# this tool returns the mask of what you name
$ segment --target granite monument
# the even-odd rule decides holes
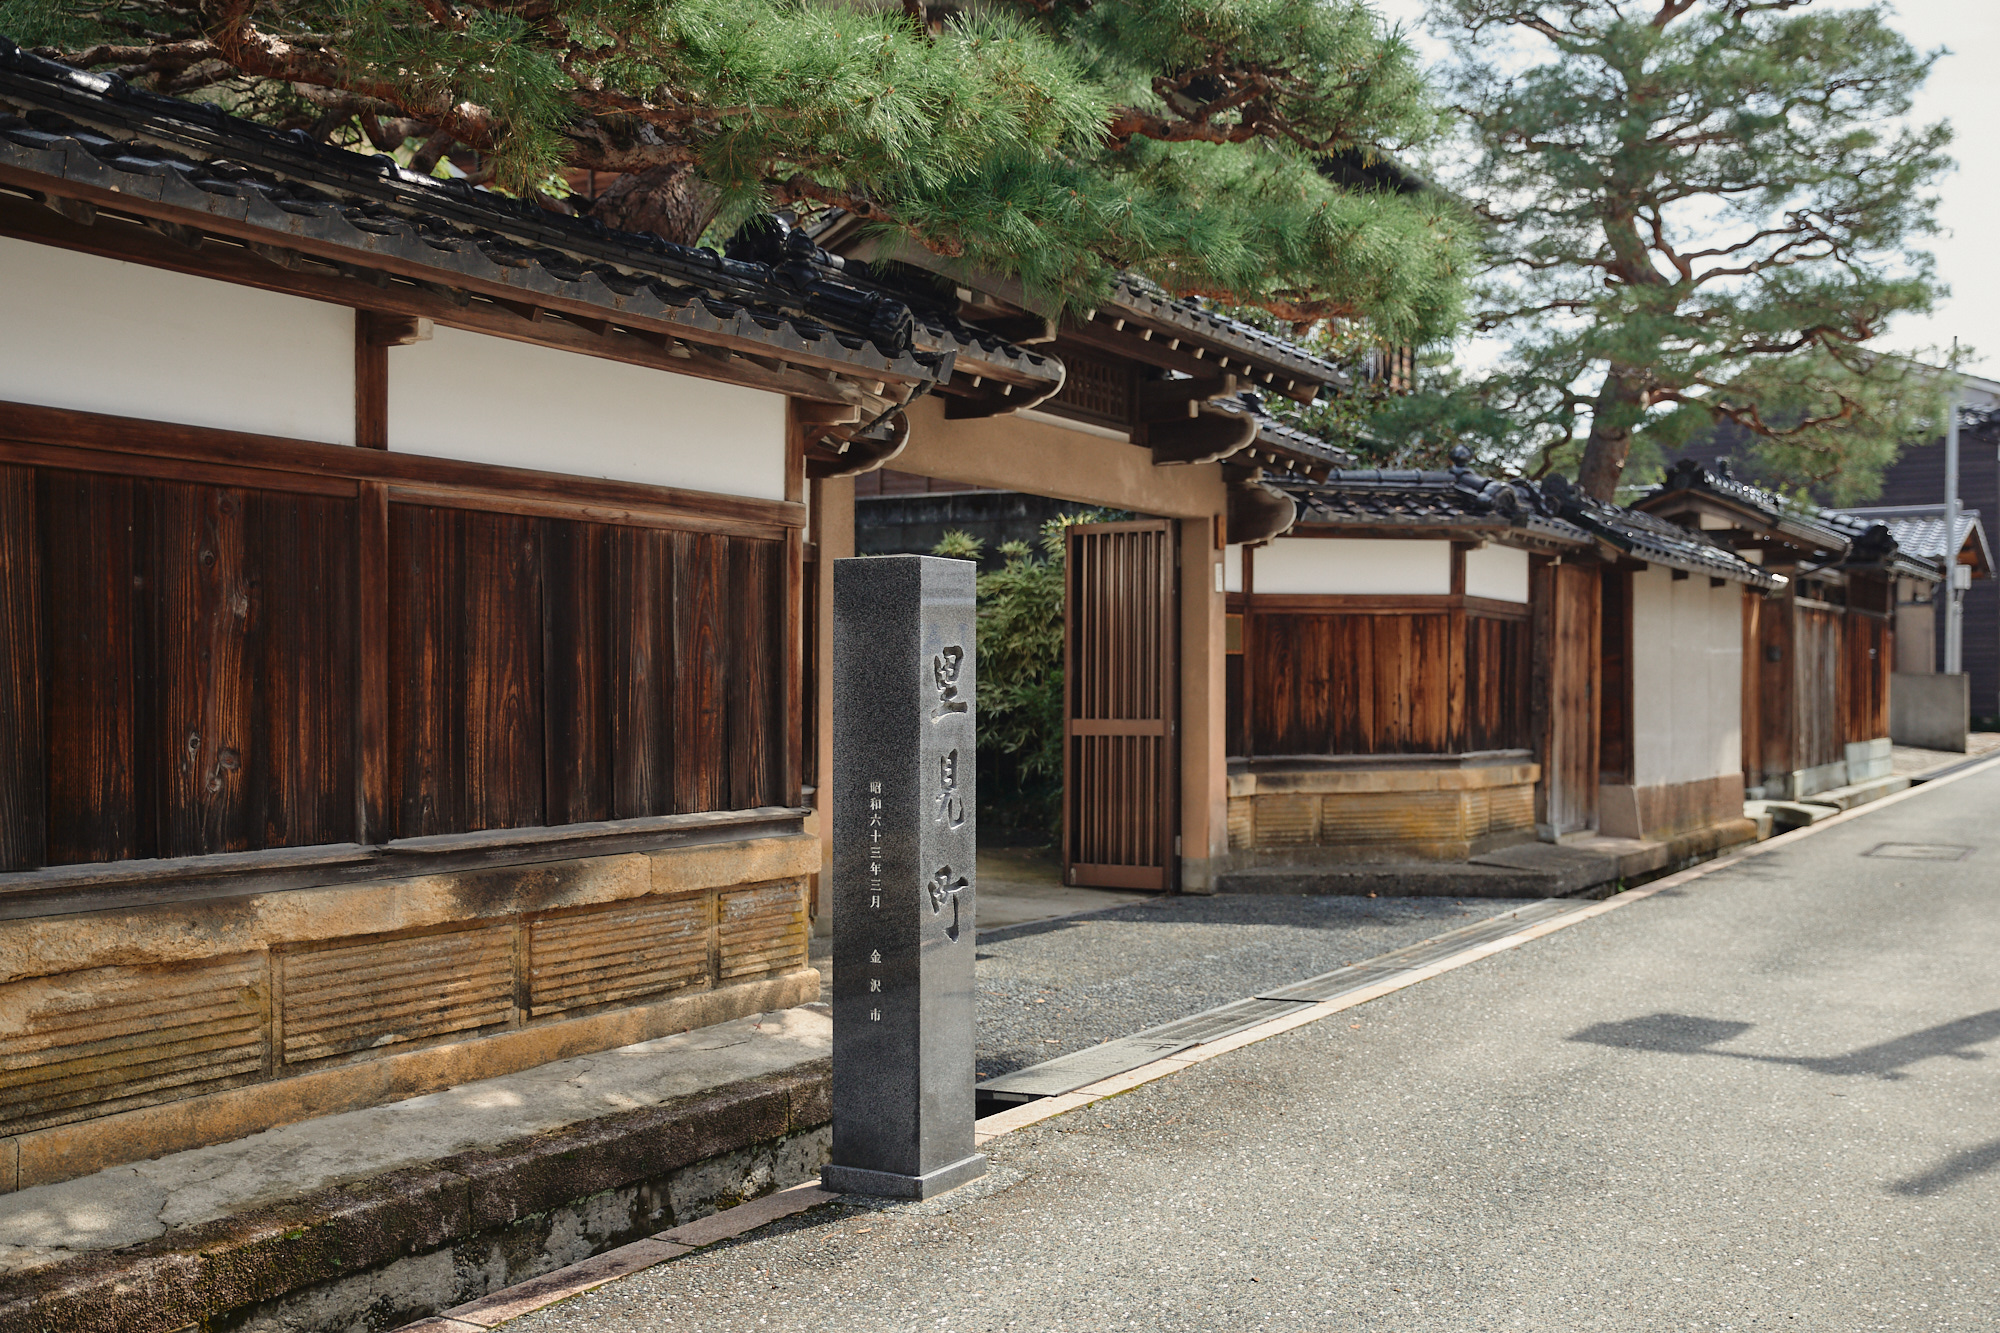
[[[975,564],[920,555],[841,559],[834,569],[832,830],[834,963],[833,1146],[821,1180],[827,1189],[915,1199],[929,1198],[986,1172],[974,1145],[975,703]]]

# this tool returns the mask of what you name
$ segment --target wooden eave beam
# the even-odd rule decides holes
[[[1090,321],[1071,319],[1064,321],[1054,350],[1060,355],[1064,341],[1104,354],[1176,371],[1198,379],[1209,378],[1232,368],[1245,372],[1243,387],[1281,395],[1307,405],[1318,398],[1319,382],[1295,379],[1269,365],[1257,366],[1254,381],[1247,377],[1250,364],[1239,352],[1202,343],[1191,331],[1177,329],[1167,334],[1127,322],[1123,329],[1115,328],[1116,319],[1101,311]],[[1267,384],[1262,377],[1267,370],[1273,373],[1273,381]]]
[[[1066,320],[1061,333],[1087,343],[1096,338],[1106,350],[1170,369],[1182,371],[1198,378],[1235,370],[1244,387],[1310,404],[1317,398],[1321,385],[1317,379],[1301,378],[1299,372],[1238,349],[1210,341],[1195,330],[1130,314],[1104,310],[1089,312],[1090,318]]]
[[[553,294],[527,291],[506,284],[305,236],[287,235],[247,221],[192,210],[0,164],[0,184],[50,199],[90,205],[93,210],[109,210],[139,224],[134,230],[143,230],[153,221],[169,222],[211,237],[227,237],[272,256],[273,265],[289,265],[286,255],[343,268],[361,268],[414,285],[446,284],[514,310],[528,305],[558,315],[652,330],[675,339],[768,358],[782,351],[789,362],[825,373],[912,383],[921,378],[890,368],[865,366],[815,354],[810,348],[778,349],[766,342],[721,331],[696,329]],[[317,291],[302,293],[362,308],[377,304],[357,295],[328,296]],[[153,265],[213,276],[206,267],[167,263],[150,256]],[[3,202],[54,215],[52,204],[37,210],[25,200],[9,198]],[[295,290],[281,284],[249,282],[273,290]],[[286,271],[305,276],[305,270],[286,267]],[[218,248],[205,243],[203,253]],[[455,322],[438,316],[438,323]]]

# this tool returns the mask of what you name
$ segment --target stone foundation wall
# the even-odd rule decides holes
[[[1744,819],[1744,784],[1741,772],[1685,782],[1647,786],[1604,785],[1600,787],[1599,831],[1608,836],[1654,840],[1665,840],[1712,826],[1739,823]]]
[[[373,1105],[817,998],[818,974],[807,967],[807,876],[819,867],[818,841],[801,833],[196,901],[0,921],[0,1192],[63,1179],[332,1112]]]
[[[1230,775],[1228,805],[1231,867],[1424,860],[1457,861],[1502,846],[1534,840],[1534,789],[1541,770],[1531,761],[1473,766],[1443,761],[1437,765],[1401,765],[1393,767],[1268,769]]]

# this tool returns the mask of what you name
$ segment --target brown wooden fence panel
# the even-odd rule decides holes
[[[43,648],[40,543],[35,473],[29,467],[0,466],[0,775],[0,872],[38,866],[44,863],[47,819],[43,695]]]
[[[1069,883],[1112,887],[1167,888],[1172,884],[1175,809],[1177,673],[1173,525],[1163,522],[1073,525],[1068,531],[1066,554],[1064,853]]]
[[[352,628],[358,615],[356,509],[353,500],[254,490],[246,495],[248,550],[253,563],[255,719],[258,742],[246,759],[248,823],[252,847],[308,846],[355,840],[357,644]]]
[[[1844,741],[1851,743],[1877,739],[1889,735],[1889,690],[1893,656],[1893,632],[1889,621],[1882,617],[1850,610],[1844,617],[1845,644],[1846,706]]]
[[[714,534],[676,533],[674,544],[674,570],[676,803],[681,812],[728,809],[729,789],[727,703],[729,569],[727,539]]]
[[[614,819],[614,760],[611,696],[612,622],[630,623],[630,612],[614,617],[609,612],[609,548],[614,530],[603,525],[543,519],[537,533],[542,560],[543,670],[547,818],[556,824]]]
[[[1549,733],[1543,745],[1546,818],[1558,833],[1584,830],[1596,825],[1602,716],[1597,693],[1602,644],[1600,615],[1605,581],[1630,577],[1622,571],[1564,562],[1550,567],[1548,623]]]
[[[1245,665],[1252,687],[1251,741],[1258,756],[1452,753],[1464,747],[1463,724],[1452,726],[1454,696],[1462,666],[1452,652],[1451,611],[1365,613],[1257,612],[1245,616]],[[1488,632],[1480,650],[1510,673],[1526,671],[1525,643],[1513,628]],[[1515,673],[1499,688],[1515,689],[1525,706]],[[1515,724],[1505,719],[1486,727],[1507,730]],[[1480,624],[1514,624],[1474,618]]]
[[[415,505],[391,505],[390,722],[396,838],[538,825],[544,822],[543,624],[536,519]]]
[[[609,606],[617,609],[610,617],[609,701],[613,763],[613,818],[630,818],[675,812],[674,680],[674,534],[658,529],[614,528],[609,531]]]
[[[1473,615],[1467,618],[1465,677],[1467,748],[1473,751],[1532,748],[1531,719],[1529,628],[1527,620]]]
[[[123,475],[84,466],[0,465],[0,760],[12,775],[0,793],[0,872],[66,863],[196,855],[770,805],[784,801],[788,744],[785,542],[774,535],[677,530],[502,513],[457,499],[362,504],[361,487],[315,476],[207,469],[196,477]],[[378,754],[368,795],[386,812],[379,829],[358,829],[362,754]],[[382,663],[363,679],[364,644]]]
[[[1800,606],[1795,608],[1794,658],[1795,706],[1794,766],[1802,771],[1843,760],[1845,733],[1841,704],[1842,633],[1840,612],[1820,608]]]
[[[72,472],[44,472],[41,478],[39,506],[43,537],[44,625],[48,639],[45,705],[49,812],[47,855],[49,864],[120,860],[151,854],[142,837],[134,748],[139,665],[135,654],[136,495],[139,484],[127,478]]]

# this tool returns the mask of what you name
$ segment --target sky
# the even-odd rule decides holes
[[[1950,344],[1954,336],[1979,352],[1979,359],[1966,368],[1973,374],[2000,381],[2000,135],[1994,134],[1996,85],[2000,85],[2000,0],[1896,0],[1897,25],[1920,51],[1948,47],[1916,102],[1912,118],[1923,124],[1943,118],[1953,125],[1957,137],[1952,150],[1959,167],[1941,182],[1938,217],[1945,233],[1931,239],[1940,277],[1953,291],[1931,316],[1906,318],[1893,325],[1881,342],[1887,349],[1903,351]],[[1445,58],[1443,46],[1420,33],[1426,0],[1370,0],[1385,18],[1417,30],[1419,50],[1431,61]],[[1858,0],[1820,0],[1824,8],[1844,7]]]

